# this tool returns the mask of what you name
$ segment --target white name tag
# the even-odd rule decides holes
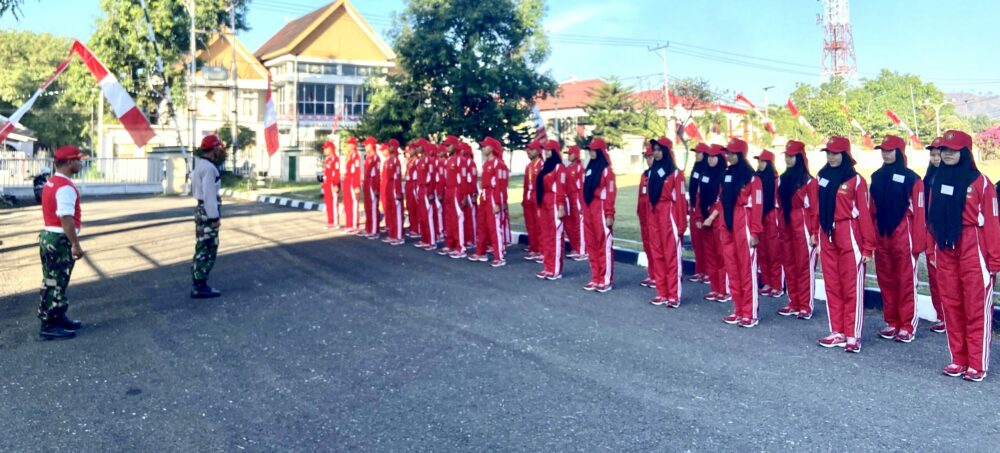
[[[903,175],[897,174],[893,174],[892,180],[897,183],[903,183],[905,182],[905,178]]]
[[[726,175],[724,179],[724,182],[727,183],[731,183],[732,181],[732,175]]]
[[[949,185],[942,185],[941,188],[941,193],[944,195],[948,195],[950,196],[954,194],[954,187]]]
[[[642,187],[642,194],[646,194],[647,190],[646,186]]]
[[[819,186],[822,187],[827,187],[830,181],[825,178],[820,178],[819,182]]]
[[[590,169],[589,168],[586,172],[586,176],[590,176],[592,174],[592,170]]]
[[[657,173],[660,178],[661,176],[661,178],[665,176],[665,171],[661,168],[659,168]]]
[[[700,176],[699,172],[694,172],[693,174],[693,178],[697,179],[701,177]]]
[[[710,178],[707,176],[705,176],[701,178],[701,182],[704,183],[709,183]]]

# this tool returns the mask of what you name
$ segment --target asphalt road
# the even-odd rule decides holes
[[[921,330],[916,342],[904,345],[874,338],[880,314],[868,313],[862,354],[817,348],[814,341],[827,331],[824,309],[809,322],[775,316],[780,300],[763,301],[761,326],[745,330],[721,323],[729,306],[700,300],[704,286],[686,284],[684,305],[675,311],[645,303],[652,291],[635,285],[645,270],[619,264],[615,270],[619,288],[605,295],[581,291],[590,274],[584,263],[570,262],[564,279],[550,283],[533,277],[539,266],[522,260],[519,248],[504,269],[437,256],[417,249],[331,234],[322,229],[322,214],[255,204],[226,204],[220,257],[212,282],[226,294],[220,299],[199,302],[187,298],[193,241],[190,200],[172,198],[131,198],[115,200],[85,199],[84,260],[78,263],[70,291],[71,313],[86,323],[75,340],[52,342],[38,340],[35,313],[40,272],[35,242],[40,218],[36,207],[0,212],[0,451],[850,451],[921,451],[994,448],[1000,444],[1000,375],[977,385],[939,374],[949,360],[944,336]]]

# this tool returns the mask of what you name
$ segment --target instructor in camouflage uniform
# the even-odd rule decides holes
[[[42,208],[44,227],[39,237],[39,243],[43,277],[38,314],[41,321],[40,336],[45,339],[72,338],[81,326],[80,321],[70,319],[65,315],[68,308],[66,293],[75,261],[83,257],[84,253],[78,239],[78,235],[81,225],[80,193],[70,179],[82,169],[80,150],[74,146],[65,146],[57,149],[54,156],[56,171],[42,189]]]
[[[195,153],[194,166],[191,176],[193,197],[198,201],[194,216],[196,231],[196,242],[192,268],[193,285],[189,296],[196,299],[211,298],[222,296],[220,292],[208,286],[207,282],[211,271],[215,263],[219,242],[219,231],[221,224],[221,199],[219,195],[221,180],[217,164],[225,161],[227,153],[224,144],[214,135],[208,135],[203,139],[200,147]]]

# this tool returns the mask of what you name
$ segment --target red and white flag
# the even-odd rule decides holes
[[[705,141],[699,130],[697,126],[693,121],[689,120],[687,124],[683,128],[684,135],[688,137],[696,139],[700,141]]]
[[[265,136],[266,148],[269,156],[273,156],[279,149],[279,137],[276,112],[271,89],[271,80],[268,76],[268,84],[264,117]]]
[[[116,116],[129,134],[138,148],[147,144],[155,135],[147,119],[138,108],[132,98],[125,90],[117,79],[91,51],[79,41],[75,40],[71,48],[70,53],[66,60],[58,66],[54,74],[42,84],[32,97],[16,111],[12,115],[10,119],[0,127],[0,140],[4,139],[14,128],[21,118],[31,107],[40,94],[65,70],[71,61],[74,53],[80,57],[97,81],[106,99],[111,105]]]
[[[540,109],[536,105],[532,109],[532,120],[536,130],[535,131],[534,139],[539,141],[547,138],[547,133],[544,121],[541,115]]]
[[[791,98],[789,98],[786,104],[790,112],[793,117],[798,117],[800,113],[797,107]]]
[[[777,135],[776,130],[773,124],[774,123],[769,120],[765,122],[765,128],[767,131],[773,135]]]
[[[737,93],[736,96],[735,101],[737,102],[741,102],[747,105],[752,109],[756,109],[756,107],[754,103],[753,103],[741,93]]]
[[[898,126],[907,131],[912,144],[919,148],[924,148],[923,144],[909,126],[904,122],[893,112],[887,108],[886,113],[890,120]]]

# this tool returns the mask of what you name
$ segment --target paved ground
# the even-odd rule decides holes
[[[37,207],[0,213],[0,406],[0,451],[835,451],[917,451],[996,446],[1000,440],[1000,375],[976,385],[938,374],[949,359],[943,336],[923,333],[911,346],[874,339],[878,313],[868,314],[864,351],[859,355],[818,348],[813,342],[825,332],[825,313],[807,322],[774,316],[779,300],[765,301],[761,327],[747,330],[722,324],[727,306],[696,300],[704,288],[687,285],[685,306],[674,311],[646,304],[650,291],[634,285],[644,270],[626,265],[615,269],[622,288],[601,296],[580,290],[587,271],[583,263],[569,263],[565,280],[543,283],[532,276],[537,267],[515,251],[510,266],[501,269],[431,255],[419,250],[329,234],[321,229],[321,214],[254,204],[226,205],[222,253],[214,279],[225,298],[205,302],[187,299],[192,229],[188,199],[135,198],[111,201],[84,200],[86,260],[79,263],[70,292],[73,314],[87,323],[77,339],[58,343],[37,340]]]

